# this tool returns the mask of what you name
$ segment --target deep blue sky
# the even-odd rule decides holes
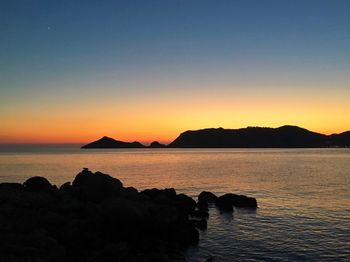
[[[145,99],[165,100],[169,99],[181,101],[189,98],[189,92],[206,101],[214,92],[220,104],[220,92],[225,96],[241,96],[243,100],[250,95],[276,94],[276,102],[292,96],[339,99],[338,103],[343,111],[349,109],[343,102],[344,97],[349,98],[350,52],[350,1],[331,0],[277,1],[207,1],[175,0],[143,1],[70,1],[1,0],[0,5],[0,85],[2,118],[15,120],[22,112],[34,117],[41,109],[36,106],[43,103],[54,117],[58,110],[53,104],[73,105],[77,99],[87,101],[94,106],[112,102],[122,104],[128,101],[138,105]],[[175,113],[175,102],[168,113]],[[114,108],[115,114],[123,114],[119,109]],[[207,106],[199,103],[197,109]],[[279,122],[268,120],[273,124]],[[252,119],[251,124],[258,122]]]

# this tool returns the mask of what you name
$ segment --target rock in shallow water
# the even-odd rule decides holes
[[[199,195],[198,198],[198,202],[215,203],[215,201],[216,201],[218,197],[214,194],[211,192],[206,191],[202,191]]]
[[[222,196],[218,197],[215,203],[220,209],[229,211],[233,210],[233,206],[237,207],[252,208],[257,208],[257,202],[255,198],[249,197],[242,195],[238,195],[230,193],[227,193]]]

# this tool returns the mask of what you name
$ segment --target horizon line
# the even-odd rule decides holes
[[[228,128],[220,126],[218,127],[212,127],[193,129],[188,129],[179,133],[175,138],[167,140],[159,140],[155,139],[139,140],[135,139],[127,140],[121,140],[119,141],[127,142],[138,142],[144,145],[149,145],[153,142],[156,141],[162,144],[168,144],[175,140],[179,135],[185,132],[190,131],[195,131],[209,129],[219,129],[234,130],[250,128],[270,128],[275,129],[287,126],[297,127],[316,133],[329,136],[332,135],[339,134],[350,131],[350,130],[346,130],[338,133],[332,132],[323,133],[316,131],[311,130],[307,128],[301,127],[297,125],[287,124],[275,127],[263,126],[250,125],[245,127],[235,128]],[[75,145],[79,146],[84,145],[87,143],[91,143],[91,140],[87,141],[83,141],[65,142],[56,142],[52,141],[42,142],[0,142],[0,146],[38,146],[43,145],[48,146],[53,145],[51,146]],[[119,139],[114,136],[106,135],[99,135],[94,141],[106,136],[114,139],[119,140]]]

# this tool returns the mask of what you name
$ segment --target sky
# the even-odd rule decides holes
[[[146,143],[156,140],[167,143],[173,140],[183,131],[212,127],[237,128],[252,126],[278,127],[287,124],[300,126],[316,132],[329,134],[342,132],[350,129],[350,1],[332,0],[275,0],[219,0],[138,0],[113,1],[65,0],[1,0],[0,5],[0,143],[81,143],[95,140],[105,135],[124,141],[140,141]]]

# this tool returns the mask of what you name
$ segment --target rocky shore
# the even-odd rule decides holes
[[[72,183],[68,182],[58,188],[43,177],[33,177],[22,183],[0,183],[0,261],[142,261],[186,261],[183,252],[187,246],[198,244],[199,238],[199,230],[207,229],[208,205],[211,203],[224,212],[233,212],[233,207],[257,208],[257,200],[253,198],[229,193],[219,197],[210,192],[203,192],[199,194],[197,202],[185,194],[177,194],[174,188],[160,189],[147,189],[140,192],[132,187],[124,187],[119,180],[101,172],[94,173],[85,168],[77,175]]]

